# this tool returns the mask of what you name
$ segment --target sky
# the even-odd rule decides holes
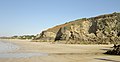
[[[0,0],[0,36],[6,36],[23,35],[34,35],[38,34],[42,31],[54,26],[65,23],[66,22],[72,21],[76,19],[93,17],[99,15],[111,13],[116,12],[120,12],[120,0]]]

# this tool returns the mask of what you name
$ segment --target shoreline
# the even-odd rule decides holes
[[[20,49],[8,52],[11,53],[46,53],[49,55],[45,56],[40,56],[36,55],[38,56],[35,55],[31,57],[25,58],[0,58],[0,62],[17,62],[15,61],[20,62],[93,62],[100,61],[98,62],[103,62],[106,60],[100,60],[100,58],[103,58],[107,60],[107,59],[110,60],[111,60],[120,61],[120,60],[119,60],[120,56],[106,55],[102,54],[105,52],[106,52],[107,49],[111,49],[109,48],[113,46],[111,45],[84,45],[74,44],[76,45],[72,44],[54,44],[46,42],[28,42],[31,40],[17,40],[19,39],[15,40],[16,39],[12,40],[9,39],[7,42],[10,42],[15,44],[21,47],[20,48]]]

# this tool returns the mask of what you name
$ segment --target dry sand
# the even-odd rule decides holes
[[[35,56],[24,58],[0,58],[0,62],[120,62],[120,56],[109,55],[105,55],[102,53],[106,52],[107,49],[111,49],[109,48],[113,46],[111,45],[82,45],[74,44],[76,45],[70,44],[53,44],[45,42],[31,42],[27,40],[8,40],[6,41],[11,42],[21,47],[19,48],[21,49],[12,50],[14,51],[10,51],[7,53],[46,53],[49,55],[39,56]]]

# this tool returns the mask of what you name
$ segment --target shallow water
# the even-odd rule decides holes
[[[5,52],[14,50],[19,49],[19,46],[16,45],[9,42],[4,41],[0,41],[0,52]]]
[[[12,51],[20,48],[20,47],[12,43],[5,41],[0,41],[0,58],[26,58],[34,56],[46,56],[48,54],[44,53],[21,53],[23,52],[19,53],[9,53],[9,51]]]
[[[26,58],[34,56],[47,56],[49,54],[43,53],[7,53],[3,54],[0,54],[0,58]]]

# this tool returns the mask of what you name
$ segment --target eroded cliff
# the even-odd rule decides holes
[[[102,15],[94,17],[88,18],[84,18],[73,21],[60,25],[54,27],[44,31],[42,33],[38,34],[34,40],[45,41],[55,42],[58,41],[63,41],[64,43],[77,44],[84,44],[82,43],[87,44],[108,44],[112,43],[113,44],[120,43],[120,36],[119,38],[120,34],[120,13],[118,13],[114,12],[116,13]]]

